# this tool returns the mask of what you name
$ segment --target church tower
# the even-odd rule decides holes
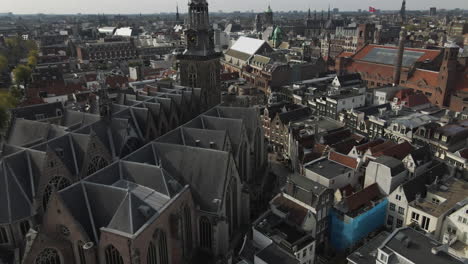
[[[220,103],[220,61],[221,53],[215,51],[214,36],[214,32],[211,28],[209,21],[208,4],[205,0],[192,0],[189,2],[188,23],[187,28],[184,33],[186,48],[182,55],[178,55],[180,78],[181,85],[202,89],[201,96],[201,110],[206,110]]]

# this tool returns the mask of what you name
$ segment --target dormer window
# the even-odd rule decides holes
[[[379,253],[379,260],[384,263],[387,263],[388,259],[388,255],[387,255],[381,251]]]
[[[442,136],[442,142],[447,142],[448,139],[447,136],[443,135],[445,136]]]

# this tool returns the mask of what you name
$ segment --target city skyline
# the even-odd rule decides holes
[[[97,2],[89,0],[85,0],[71,3],[57,0],[45,0],[34,2],[17,2],[9,1],[0,8],[0,13],[11,12],[17,14],[35,14],[39,13],[52,14],[74,14],[78,13],[89,14],[99,13],[122,14],[138,14],[136,13],[148,14],[174,12],[178,3],[180,13],[184,13],[188,10],[186,4],[182,1],[162,1],[138,0],[132,1],[112,2],[109,0],[105,0]],[[265,11],[269,3],[274,11],[298,11],[310,9],[315,10],[327,10],[329,6],[332,8],[338,8],[343,11],[355,11],[359,9],[366,10],[370,6],[383,10],[399,10],[401,2],[387,2],[372,0],[363,1],[353,0],[348,1],[336,0],[325,2],[298,0],[291,1],[286,4],[278,0],[268,1],[260,1],[252,3],[245,0],[241,0],[227,3],[221,0],[209,0],[210,9],[213,13],[221,10],[225,12],[254,10],[254,12],[260,12]],[[450,0],[444,1],[443,7],[441,1],[435,0],[425,1],[418,0],[407,2],[407,10],[424,10],[433,6],[438,8],[451,9],[457,8],[468,9],[468,3],[463,0]]]

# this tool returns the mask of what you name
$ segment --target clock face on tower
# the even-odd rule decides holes
[[[196,34],[191,33],[187,35],[187,39],[188,45],[192,46],[196,45],[197,41],[197,37]]]

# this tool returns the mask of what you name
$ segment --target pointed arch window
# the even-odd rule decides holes
[[[207,217],[201,217],[199,221],[199,230],[200,242],[200,246],[205,249],[211,250],[212,246],[212,225],[210,221]]]
[[[193,88],[197,87],[197,71],[194,65],[190,65],[189,67],[188,76],[188,86]]]
[[[70,185],[71,181],[64,177],[60,176],[56,176],[51,179],[47,185],[44,190],[43,198],[42,199],[44,211],[47,207],[47,205],[53,192],[58,191]]]
[[[107,166],[108,164],[107,160],[100,156],[96,156],[92,158],[91,161],[88,166],[87,171],[87,175],[90,175],[94,173]]]
[[[167,245],[167,238],[165,233],[163,230],[157,229],[159,230],[156,230],[153,236],[153,240],[149,242],[147,257],[147,263],[150,264],[169,264],[169,259]]]
[[[216,67],[213,63],[210,68],[210,85],[212,88],[216,87],[217,83],[217,74]]]
[[[190,252],[192,248],[192,227],[191,214],[191,210],[188,205],[185,205],[183,209],[183,224],[185,249],[185,255],[189,255]]]
[[[108,264],[123,264],[123,259],[120,253],[119,252],[113,245],[109,245],[106,249],[105,252],[105,263]]]
[[[150,241],[148,248],[147,259],[147,264],[158,264],[157,259],[157,250],[155,244],[154,245],[153,241]]]
[[[34,263],[37,264],[61,264],[61,262],[59,254],[57,250],[50,248],[46,248],[37,256]]]

